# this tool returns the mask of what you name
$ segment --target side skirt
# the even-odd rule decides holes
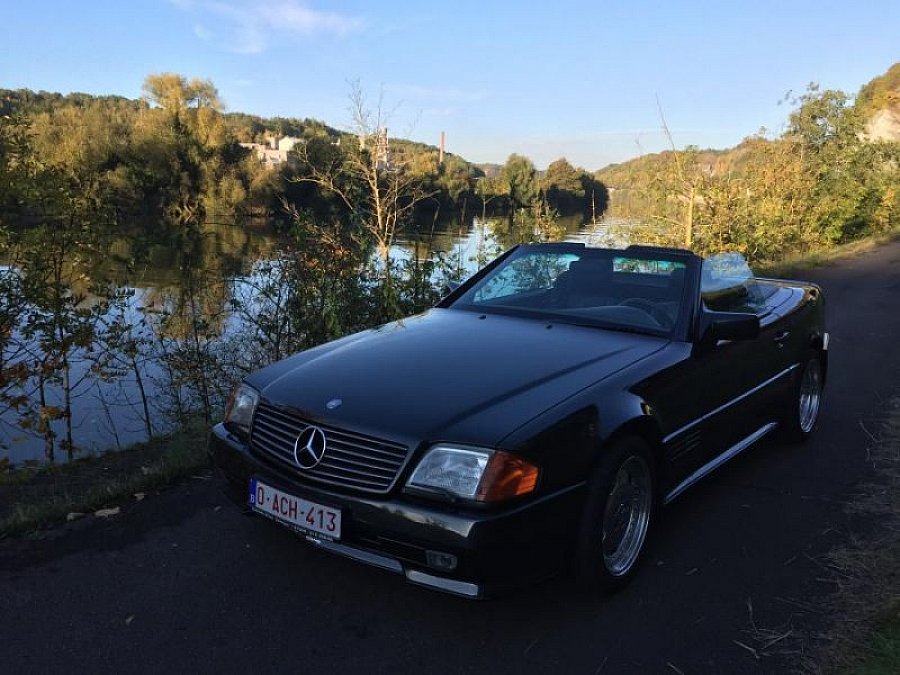
[[[697,482],[739,454],[772,431],[777,427],[777,423],[772,422],[765,425],[734,445],[726,451],[702,466],[671,490],[665,498],[664,503],[668,504]]]

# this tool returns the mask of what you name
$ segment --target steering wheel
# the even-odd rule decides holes
[[[618,303],[621,306],[626,306],[641,310],[647,314],[659,325],[664,328],[669,329],[674,328],[674,322],[668,315],[653,302],[642,298],[628,298]]]

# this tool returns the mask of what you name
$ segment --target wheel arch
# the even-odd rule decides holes
[[[648,444],[654,459],[658,483],[663,469],[662,432],[658,422],[649,415],[643,413],[620,422],[605,438],[596,461],[600,461],[604,450],[620,439],[629,436],[637,436]]]
[[[578,528],[574,559],[578,576],[588,589],[608,593],[620,588],[632,577],[645,554],[647,538],[651,536],[652,526],[659,514],[662,494],[659,467],[660,430],[657,422],[648,413],[642,412],[620,421],[602,440],[594,459],[589,486]],[[606,557],[603,541],[605,537],[605,520],[608,510],[607,503],[614,483],[626,460],[630,461],[637,452],[649,460],[650,479],[652,483],[649,502],[645,502],[643,524],[639,544],[629,538],[629,548],[627,566],[620,569],[611,567],[619,553],[618,545],[610,554],[612,561]],[[635,440],[641,440],[640,452],[635,446]],[[629,517],[628,522],[638,522]]]
[[[826,333],[815,336],[812,340],[812,347],[816,355],[819,359],[822,369],[822,379],[823,385],[827,383],[828,365],[828,346],[829,338],[827,333]]]

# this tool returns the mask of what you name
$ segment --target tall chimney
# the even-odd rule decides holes
[[[439,164],[442,165],[444,161],[445,147],[445,133],[443,130],[440,135],[439,158]]]

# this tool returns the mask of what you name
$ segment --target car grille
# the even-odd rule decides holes
[[[311,469],[300,469],[294,461],[294,445],[298,436],[310,423],[267,404],[261,402],[256,410],[251,431],[251,447],[262,456],[276,460],[278,464],[300,478],[377,493],[385,493],[392,487],[407,457],[407,448],[403,445],[337,429],[326,425],[318,425],[327,436],[327,448],[321,462]]]

